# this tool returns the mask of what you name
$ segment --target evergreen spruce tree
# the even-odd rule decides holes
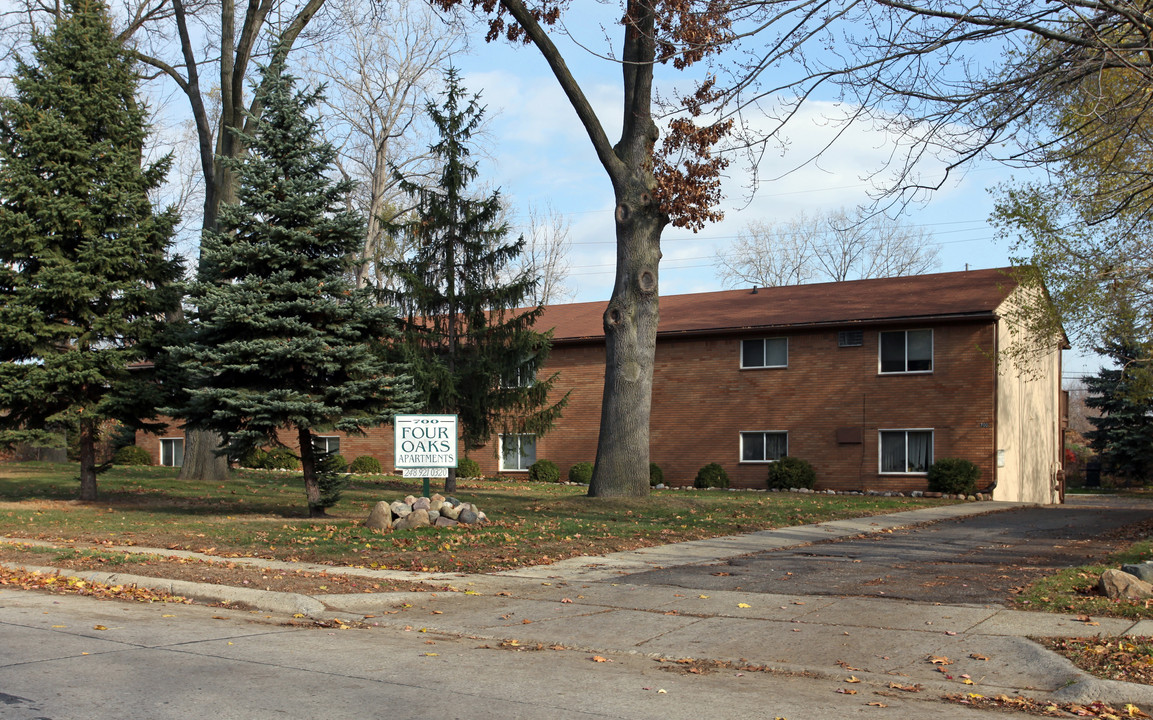
[[[1085,405],[1100,411],[1100,416],[1087,418],[1095,429],[1086,433],[1090,445],[1100,456],[1107,471],[1128,483],[1148,483],[1153,477],[1153,403],[1150,385],[1153,380],[1153,367],[1150,362],[1149,347],[1138,339],[1132,308],[1128,307],[1118,312],[1099,352],[1112,358],[1117,367],[1113,369],[1103,369],[1096,375],[1085,379],[1088,395]]]
[[[134,63],[114,38],[105,6],[97,0],[69,0],[51,35],[33,37],[34,62],[18,61],[13,95],[0,101],[0,441],[41,443],[56,429],[79,432],[81,500],[97,499],[95,447],[103,421],[113,418],[137,427],[154,415],[155,387],[143,371],[130,371],[131,364],[148,358],[164,312],[176,308],[179,296],[174,285],[182,273],[180,262],[166,257],[177,218],[173,210],[157,213],[147,195],[161,184],[168,167],[168,159],[142,168],[142,150],[147,135],[146,110],[138,101]]]
[[[295,79],[286,73],[282,53],[260,72],[264,111],[245,140],[248,155],[228,162],[237,176],[237,203],[221,206],[218,231],[204,233],[200,276],[191,294],[194,337],[182,348],[173,348],[173,355],[190,377],[189,398],[179,412],[190,428],[220,432],[225,450],[240,454],[263,445],[279,445],[278,429],[293,430],[299,443],[309,515],[322,517],[334,498],[324,497],[317,473],[324,458],[313,449],[314,431],[339,430],[353,434],[391,421],[395,413],[409,411],[408,381],[385,356],[385,343],[396,334],[395,311],[380,304],[374,290],[354,287],[350,263],[362,237],[364,218],[345,209],[352,182],[333,182],[329,177],[336,154],[331,145],[318,141],[318,122],[307,115],[320,99],[320,91],[295,91]]]
[[[480,199],[469,194],[469,184],[479,174],[475,163],[470,162],[469,138],[484,118],[477,96],[468,98],[454,69],[448,69],[443,109],[430,102],[426,108],[441,137],[431,150],[441,167],[439,184],[426,188],[404,180],[401,187],[415,199],[415,209],[407,221],[391,229],[402,236],[412,253],[390,269],[399,282],[388,297],[401,309],[404,340],[399,346],[414,378],[424,412],[456,414],[465,449],[476,449],[492,441],[495,432],[542,435],[551,428],[566,403],[567,395],[551,405],[548,397],[557,375],[537,380],[535,371],[548,359],[550,336],[532,329],[544,306],[521,309],[537,280],[525,274],[503,283],[504,271],[522,250],[523,239],[507,244],[508,226],[498,221],[501,208],[499,192]],[[455,473],[450,469],[445,492],[455,492]]]

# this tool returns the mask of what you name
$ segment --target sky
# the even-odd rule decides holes
[[[611,293],[615,258],[612,189],[583,129],[545,62],[533,47],[510,48],[506,43],[484,44],[474,32],[471,53],[453,60],[461,68],[466,88],[480,93],[489,117],[481,176],[511,203],[513,224],[526,217],[530,208],[551,208],[562,215],[572,228],[567,284],[575,293],[574,301],[607,301]],[[659,291],[664,295],[724,290],[714,259],[750,221],[785,222],[798,214],[852,207],[869,202],[870,176],[892,151],[892,138],[864,127],[854,128],[816,162],[786,173],[821,147],[832,131],[826,118],[836,110],[830,101],[809,102],[788,129],[789,150],[764,160],[761,177],[782,176],[764,182],[750,198],[747,173],[731,165],[725,185],[724,220],[696,232],[670,227],[663,232]],[[988,189],[1014,178],[1010,169],[991,162],[976,163],[953,175],[925,201],[907,207],[901,221],[928,230],[939,245],[940,272],[1008,266],[1013,249],[987,221],[995,201]],[[558,44],[613,140],[619,136],[621,96],[620,67],[559,36]],[[569,23],[571,34],[585,47],[603,46],[603,34],[594,21]],[[1065,377],[1097,371],[1099,358],[1076,352],[1065,352]],[[675,70],[658,67],[658,79],[672,80]],[[930,177],[941,168],[926,167]]]

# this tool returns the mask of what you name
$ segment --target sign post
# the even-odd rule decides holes
[[[402,470],[403,477],[423,477],[423,492],[425,497],[431,497],[430,477],[448,477],[448,468],[457,468],[457,415],[397,415],[394,422],[394,445],[395,467]]]

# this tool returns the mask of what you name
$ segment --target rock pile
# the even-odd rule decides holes
[[[1136,600],[1153,598],[1153,565],[1153,561],[1139,564],[1125,565],[1121,570],[1109,569],[1102,574],[1099,581],[1099,590],[1106,596],[1113,599],[1124,598]]]
[[[373,529],[395,529],[400,530],[421,527],[451,527],[461,524],[479,524],[487,522],[487,516],[473,504],[462,502],[450,497],[434,494],[431,498],[408,496],[402,501],[380,501],[374,507],[366,521],[366,526]]]

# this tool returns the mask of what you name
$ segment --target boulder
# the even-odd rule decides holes
[[[398,518],[402,518],[410,514],[412,511],[410,504],[400,501],[394,501],[390,506],[393,515]]]
[[[365,524],[369,529],[387,530],[392,527],[392,511],[390,503],[386,501],[381,501],[375,504]]]
[[[430,512],[436,511],[440,511],[445,504],[443,500],[439,500],[434,496],[430,501],[428,508]]]
[[[421,497],[414,500],[411,504],[413,511],[422,510],[429,510],[431,507],[431,502],[429,498],[425,497]]]
[[[457,518],[458,521],[465,524],[475,524],[478,520],[478,513],[470,507],[462,508]]]
[[[441,506],[438,512],[444,517],[454,520],[458,519],[461,509],[459,506],[454,506],[446,503]]]
[[[1101,592],[1110,598],[1144,599],[1153,598],[1153,584],[1144,581],[1135,576],[1123,571],[1114,569],[1108,569],[1100,576],[1099,587]]]
[[[437,518],[434,523],[436,527],[452,527],[460,524],[455,520],[442,516]]]
[[[1122,571],[1135,576],[1143,581],[1153,583],[1153,561],[1146,561],[1146,562],[1134,564],[1126,564],[1121,567]]]
[[[427,511],[422,509],[413,511],[395,523],[393,527],[398,530],[403,530],[421,527],[429,526],[429,515]]]

